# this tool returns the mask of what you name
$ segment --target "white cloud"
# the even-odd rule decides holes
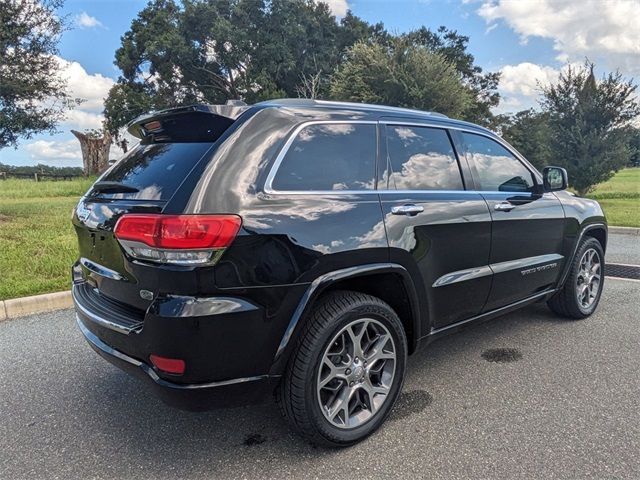
[[[23,145],[33,161],[47,163],[54,162],[59,163],[65,160],[82,160],[79,140],[70,137],[70,129],[82,131],[89,129],[98,129],[102,127],[104,102],[109,90],[116,81],[99,73],[93,74],[88,73],[80,63],[56,57],[61,67],[59,75],[67,82],[66,92],[72,97],[83,100],[80,104],[67,111],[59,128],[66,135],[59,140],[39,140]],[[116,146],[112,146],[112,156],[119,156],[120,150]]]
[[[478,14],[489,24],[502,20],[521,36],[521,41],[526,42],[529,37],[539,37],[553,40],[555,49],[558,53],[557,59],[561,61],[583,61],[585,56],[610,70],[618,68],[625,75],[640,75],[640,29],[637,22],[640,17],[640,2],[633,0],[604,1],[600,0],[547,0],[527,1],[485,0],[478,10]]]
[[[524,62],[516,65],[506,65],[500,70],[501,74],[499,86],[499,91],[501,95],[501,101],[499,106],[495,109],[496,113],[513,112],[536,107],[540,92],[540,87],[548,85],[556,81],[560,71],[548,66],[542,66],[528,62]]]
[[[83,11],[78,15],[76,15],[75,19],[75,23],[81,28],[89,28],[104,27],[104,25],[96,18],[90,15]]]
[[[347,0],[316,0],[327,4],[333,14],[337,17],[344,17],[349,9],[349,6]]]
[[[81,104],[66,113],[63,127],[80,130],[96,128],[100,128],[103,118],[102,113],[104,106],[104,100],[115,81],[98,73],[94,74],[89,74],[80,63],[58,58],[61,68],[61,77],[67,81],[67,92],[71,97],[83,100]]]
[[[25,148],[29,153],[31,158],[36,161],[48,161],[66,159],[78,160],[82,158],[79,144],[77,140],[73,139],[74,140],[62,141],[53,141],[39,140],[26,144],[25,143]]]
[[[64,129],[73,129],[82,131],[88,129],[98,129],[102,127],[103,116],[100,114],[81,110],[76,108],[76,109],[68,111],[65,115],[62,127]]]
[[[541,85],[547,85],[556,81],[560,71],[548,66],[542,66],[528,62],[524,62],[516,65],[507,65],[502,68],[499,88],[502,92],[527,96],[534,96],[539,93]]]
[[[70,95],[85,100],[79,107],[83,110],[94,111],[98,112],[103,110],[104,99],[107,95],[110,88],[114,85],[115,81],[98,73],[94,74],[89,74],[80,63],[73,61],[69,61],[59,58],[62,69],[61,76],[67,81],[67,90]]]

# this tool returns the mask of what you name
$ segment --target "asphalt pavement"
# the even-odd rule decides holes
[[[70,309],[0,323],[0,479],[74,478],[261,478],[494,478],[513,479],[640,478],[640,315],[638,305],[640,282],[607,279],[598,313],[583,322],[556,319],[542,303],[439,340],[411,357],[403,395],[389,421],[376,434],[355,447],[339,451],[312,447],[290,432],[273,404],[198,413],[181,412],[162,405],[141,383],[102,360],[90,349],[77,329]]]
[[[623,264],[640,265],[640,236],[636,235],[620,234],[609,234],[608,245],[605,257],[606,263],[616,263]]]

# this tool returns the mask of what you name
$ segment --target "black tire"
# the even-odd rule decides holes
[[[407,354],[407,345],[406,336],[401,321],[390,306],[378,298],[373,296],[351,291],[335,291],[327,294],[318,301],[306,322],[288,364],[287,369],[276,395],[276,399],[284,416],[292,428],[313,444],[331,447],[346,447],[361,441],[380,427],[391,411],[401,391],[404,380]],[[364,423],[353,428],[340,428],[333,425],[324,415],[318,400],[317,386],[320,364],[329,345],[340,331],[352,322],[360,318],[374,319],[384,325],[392,337],[396,355],[394,363],[395,373],[388,393],[379,409]]]
[[[593,314],[599,302],[604,287],[605,271],[604,253],[601,245],[597,239],[586,237],[580,244],[572,261],[569,273],[564,285],[547,303],[549,307],[552,311],[560,316],[571,319],[583,319]],[[591,249],[596,250],[600,263],[600,274],[599,287],[594,300],[588,307],[583,306],[579,301],[576,292],[576,286],[580,280],[580,264],[584,254]]]

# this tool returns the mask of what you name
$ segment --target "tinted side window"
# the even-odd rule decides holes
[[[334,123],[336,124],[315,124],[304,127],[297,135],[284,156],[272,184],[276,190],[357,190],[373,189],[375,182],[376,138],[376,126],[372,124]]]
[[[450,140],[446,131],[442,129],[412,126],[394,125],[386,125],[388,164],[387,169],[382,176],[385,186],[388,179],[388,188],[400,190],[460,190],[464,189],[460,171]]]
[[[513,155],[505,148],[497,142],[484,136],[462,132],[470,160],[474,163],[477,172],[479,189],[485,191],[532,192],[535,185],[531,172]]]

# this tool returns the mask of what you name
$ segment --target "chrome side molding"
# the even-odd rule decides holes
[[[565,258],[561,255],[557,254],[546,254],[537,256],[529,257],[477,267],[451,272],[440,277],[433,283],[432,287],[439,287],[455,283],[495,274],[502,273],[512,270],[525,269],[536,266],[549,264],[549,268],[557,267],[558,262]],[[535,273],[527,270],[526,269],[522,274]]]

